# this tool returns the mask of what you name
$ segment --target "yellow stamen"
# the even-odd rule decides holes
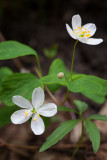
[[[76,28],[78,29],[74,29],[73,33],[77,35],[75,36],[79,36],[80,38],[83,37],[91,37],[90,32],[89,30],[88,32],[86,27],[83,32],[82,30],[83,26],[81,27]]]
[[[34,122],[36,119],[33,119]]]
[[[40,114],[37,114],[37,117],[40,117]]]
[[[25,119],[27,117],[29,113],[28,112],[28,111],[23,112],[25,113]]]
[[[34,110],[33,113],[36,113]]]
[[[80,29],[81,29],[81,27],[77,27]]]

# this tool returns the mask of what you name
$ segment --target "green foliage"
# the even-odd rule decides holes
[[[45,128],[47,128],[50,124],[50,118],[48,117],[41,116],[45,124]]]
[[[49,70],[49,74],[48,75],[43,77],[40,79],[41,83],[50,85],[50,86],[54,84],[54,85],[58,84],[57,85],[54,89],[54,91],[60,88],[60,84],[62,86],[67,86],[69,90],[70,91],[75,92],[79,92],[83,94],[83,95],[100,104],[101,104],[105,101],[105,97],[107,94],[107,80],[105,80],[101,78],[94,76],[82,74],[76,74],[73,73],[72,77],[72,81],[69,81],[69,79],[70,71],[67,70],[63,61],[59,59],[55,59],[51,65]],[[59,79],[57,75],[60,71],[61,72],[65,73],[66,76],[68,80],[67,82],[64,76],[62,79]]]
[[[100,94],[102,94],[103,93],[99,94],[95,93],[97,94],[93,93],[95,94],[91,93],[91,94],[84,92],[82,92],[83,95],[97,103],[101,104],[104,103],[105,99],[106,101],[106,97],[105,97],[107,94],[106,92],[105,96]],[[106,83],[104,88],[103,86],[103,90],[102,93],[104,91],[105,93],[104,89],[105,91],[107,88]]]
[[[57,106],[58,111],[71,112],[79,113],[77,111],[71,108],[66,107],[62,106]]]
[[[49,148],[50,147],[55,144],[60,140],[73,129],[75,125],[80,121],[78,120],[70,120],[68,121],[67,121],[61,124],[61,126],[59,127],[48,137],[46,142],[44,143],[40,149],[40,152],[42,152]]]
[[[52,63],[50,67],[48,75],[43,77],[40,79],[41,83],[46,84],[49,86],[50,90],[54,92],[55,91],[61,87],[61,85],[67,86],[65,85],[67,85],[65,77],[64,77],[61,79],[59,79],[57,75],[59,72],[64,72],[68,78],[70,74],[70,71],[67,70],[65,65],[63,61],[60,59],[55,59]]]
[[[48,49],[46,47],[43,51],[45,56],[48,58],[50,58],[50,59],[55,57],[58,51],[58,45],[55,44],[53,45]]]
[[[100,144],[100,134],[98,129],[96,125],[92,122],[88,120],[85,120],[86,133],[87,131],[89,134],[90,140],[91,140],[94,152],[97,152],[99,148]]]
[[[81,76],[76,79],[72,80],[73,81],[68,81],[67,85],[69,90],[73,92],[80,92],[87,97],[98,103],[103,103],[105,99],[105,97],[107,94],[107,80],[102,79],[98,77],[89,75],[82,74]]]
[[[67,70],[65,65],[63,61],[60,59],[55,59],[52,63],[49,70],[49,74],[48,75],[43,77],[40,79],[41,83],[46,84],[58,84],[63,86],[67,86],[67,82],[64,76],[62,79],[58,78],[57,74],[60,72],[63,72],[69,80],[70,71]],[[81,76],[80,74],[76,75],[78,74],[73,74],[73,79],[76,79]]]
[[[73,101],[76,106],[78,109],[80,113],[80,114],[86,110],[87,110],[88,106],[86,103],[79,100],[75,100]]]
[[[87,118],[91,120],[96,120],[107,121],[107,116],[106,115],[102,115],[97,114],[93,115],[92,115]]]
[[[12,70],[6,67],[2,67],[1,69],[0,67],[0,90],[2,89],[1,82],[2,84],[2,80],[5,76],[10,75],[13,73]]]
[[[7,124],[11,123],[11,122],[10,118],[13,113],[17,110],[19,109],[17,108],[19,107],[15,106],[10,107],[6,106],[1,108],[0,109],[0,127],[1,127]]]
[[[16,41],[4,41],[6,42],[1,42],[0,45],[0,60],[10,59],[15,58],[21,56],[29,55],[33,55],[37,56],[37,55],[36,51],[31,48],[28,46]]]
[[[61,78],[63,79],[58,78],[57,74],[55,75],[51,75],[45,76],[40,79],[40,82],[44,84],[58,84],[64,86],[68,85],[67,84],[65,77]]]
[[[60,72],[62,72],[66,74],[68,77],[70,73],[71,72],[67,70],[65,65],[63,61],[60,59],[55,59],[52,63],[49,70],[49,75],[56,75]]]
[[[13,106],[12,97],[16,95],[21,95],[28,99],[31,99],[32,95],[32,91],[35,90],[33,89],[40,86],[43,87],[39,81],[40,80],[36,78],[33,74],[27,73],[16,73],[5,77],[2,82],[2,86],[3,88],[0,94],[0,100],[4,103],[9,106]]]
[[[48,89],[53,93],[59,89],[60,89],[61,85],[57,84],[47,84]]]

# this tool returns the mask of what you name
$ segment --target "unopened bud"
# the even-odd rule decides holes
[[[58,78],[62,79],[64,77],[64,73],[62,72],[60,72],[57,74]]]

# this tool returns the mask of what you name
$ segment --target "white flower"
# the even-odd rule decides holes
[[[70,36],[75,39],[87,44],[92,45],[97,45],[101,43],[102,41],[103,43],[103,39],[97,38],[89,38],[91,37],[95,34],[96,30],[96,28],[95,24],[91,23],[85,24],[87,25],[82,26],[82,21],[80,15],[74,15],[72,18],[72,28],[73,28],[72,30],[68,24],[66,24],[66,28]]]
[[[15,97],[14,95],[12,99],[15,104],[22,108],[25,108],[20,110],[19,110],[15,112],[11,115],[11,121],[15,124],[21,124],[25,122],[32,117],[31,124],[31,128],[35,135],[39,135],[43,133],[45,129],[44,123],[41,117],[39,116],[41,115],[46,117],[50,117],[55,115],[57,112],[57,106],[53,103],[42,104],[44,103],[44,98],[45,98],[43,89],[40,87],[36,88],[35,88],[32,94],[32,106],[31,104],[28,100],[21,96],[16,95]]]

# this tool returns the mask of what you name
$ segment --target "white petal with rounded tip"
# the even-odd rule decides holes
[[[44,122],[43,122],[42,118],[37,116],[37,114],[35,114],[32,119],[31,124],[31,128],[35,135],[40,135],[44,132],[45,128]]]
[[[15,112],[11,115],[11,119],[12,123],[17,124],[21,124],[25,122],[31,117],[33,113],[29,110],[24,109],[20,109],[22,110],[19,110]],[[28,112],[28,116],[27,117],[25,112]]]
[[[21,96],[15,95],[17,96],[13,96],[12,99],[13,103],[14,103],[18,106],[22,108],[31,109],[33,108],[31,104],[28,100]]]
[[[95,34],[96,30],[96,25],[92,23],[89,23],[87,24],[82,27],[82,31],[84,31],[86,27],[87,30],[85,31],[90,31],[89,35],[90,34],[92,36]]]
[[[38,113],[43,116],[47,117],[51,117],[55,115],[57,112],[57,106],[53,103],[49,103],[47,104],[46,104],[40,107],[37,111],[37,113]]]
[[[74,33],[73,32],[73,31],[68,24],[66,24],[66,28],[69,34],[72,38],[76,39],[76,37]]]
[[[80,28],[82,23],[81,18],[79,14],[78,15],[74,15],[72,18],[72,26],[73,30],[78,28],[79,26]]]
[[[99,39],[95,38],[89,38],[86,42],[86,44],[93,45],[97,45],[103,42],[103,39],[97,38]]]
[[[37,109],[38,108],[43,104],[45,96],[44,97],[44,92],[42,88],[40,87],[36,88],[35,88],[32,94],[32,103],[34,108]]]

